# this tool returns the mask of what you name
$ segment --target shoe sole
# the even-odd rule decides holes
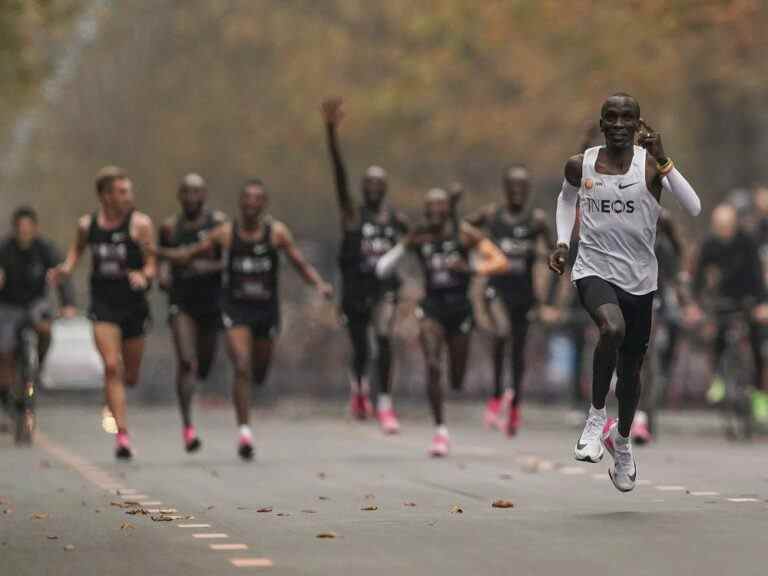
[[[614,486],[618,491],[622,493],[627,493],[633,491],[635,487],[634,483],[631,488],[622,488],[617,484],[615,479],[613,475],[612,469],[609,468],[608,473],[609,477],[611,480]]]
[[[600,452],[596,459],[590,455],[586,454],[580,454],[578,450],[574,451],[575,460],[582,462],[593,463],[598,463],[602,461],[605,454],[605,450],[602,443],[600,447]]]

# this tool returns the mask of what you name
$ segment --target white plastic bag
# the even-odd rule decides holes
[[[46,388],[54,390],[76,390],[101,388],[103,383],[103,364],[94,344],[91,323],[87,318],[80,317],[69,319],[59,319],[54,322],[52,333],[52,344],[45,363],[43,374],[43,379]]]

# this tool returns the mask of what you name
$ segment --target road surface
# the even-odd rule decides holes
[[[197,419],[205,447],[197,455],[183,453],[178,417],[173,407],[131,408],[130,425],[137,453],[133,463],[116,463],[112,457],[112,438],[100,431],[98,406],[48,401],[39,409],[41,433],[33,449],[16,449],[7,435],[0,436],[0,573],[4,575],[184,575],[261,573],[279,575],[394,575],[579,574],[618,573],[627,576],[646,574],[763,575],[768,571],[768,444],[732,445],[721,439],[715,422],[707,417],[666,416],[667,433],[659,444],[637,451],[640,484],[632,494],[620,495],[607,478],[607,460],[595,465],[576,463],[571,456],[577,429],[562,409],[533,408],[526,413],[526,429],[514,440],[481,428],[479,405],[450,404],[448,411],[454,447],[451,457],[438,462],[425,456],[431,431],[424,404],[408,406],[403,415],[403,434],[384,438],[372,423],[360,424],[345,417],[342,404],[287,400],[253,412],[259,457],[251,464],[236,459],[233,417],[228,406],[198,410]],[[493,508],[494,500],[513,502],[514,508]]]

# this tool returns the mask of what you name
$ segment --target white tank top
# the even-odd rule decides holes
[[[647,187],[645,174],[646,149],[635,145],[631,166],[624,175],[608,175],[596,172],[595,165],[601,147],[593,147],[584,152],[581,186],[579,191],[580,227],[578,252],[571,277],[574,281],[591,276],[596,276],[609,282],[632,294],[643,295],[657,290],[658,264],[654,250],[657,222],[662,208]]]

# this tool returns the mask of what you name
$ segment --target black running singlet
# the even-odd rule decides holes
[[[345,285],[358,284],[364,289],[381,286],[387,289],[397,289],[400,280],[395,276],[385,280],[381,280],[376,277],[375,268],[378,261],[384,254],[396,245],[406,229],[393,210],[389,209],[382,223],[366,207],[360,209],[359,223],[357,227],[345,231],[342,240],[339,258],[339,262]]]
[[[500,207],[495,212],[488,226],[488,230],[490,238],[506,256],[510,267],[508,273],[492,276],[489,280],[489,285],[497,290],[503,298],[514,298],[520,302],[526,302],[532,300],[534,296],[533,287],[533,269],[536,258],[536,243],[542,229],[536,223],[529,211],[518,217],[510,215],[504,207]]]
[[[279,254],[272,242],[272,233],[273,227],[271,221],[265,220],[263,224],[263,232],[260,240],[243,240],[240,235],[240,228],[237,222],[233,223],[232,230],[232,241],[228,255],[227,269],[228,273],[227,298],[229,302],[242,303],[262,307],[278,306],[278,294]]]
[[[434,304],[441,305],[464,304],[468,299],[468,292],[471,276],[468,272],[452,270],[450,266],[453,262],[462,261],[468,264],[468,250],[460,242],[458,234],[455,230],[452,237],[435,240],[419,244],[416,248],[418,258],[423,270],[425,281],[425,300]]]
[[[221,248],[217,246],[212,248],[206,253],[197,256],[188,263],[181,265],[175,264],[171,266],[172,282],[169,294],[169,299],[172,304],[190,304],[208,309],[217,308],[219,304],[221,292],[222,274],[221,266],[222,252]],[[202,223],[196,227],[190,227],[186,225],[182,215],[177,216],[176,224],[169,236],[163,236],[160,243],[165,247],[173,248],[195,244],[205,239],[210,232],[220,224],[216,219],[212,211],[206,211],[205,217]]]
[[[129,307],[146,302],[145,291],[136,291],[131,288],[128,278],[129,271],[140,270],[144,267],[144,256],[140,246],[131,236],[130,228],[133,212],[131,211],[117,228],[108,230],[98,226],[98,212],[92,214],[87,240],[92,256],[92,269],[90,279],[91,300],[102,302],[113,308]]]

